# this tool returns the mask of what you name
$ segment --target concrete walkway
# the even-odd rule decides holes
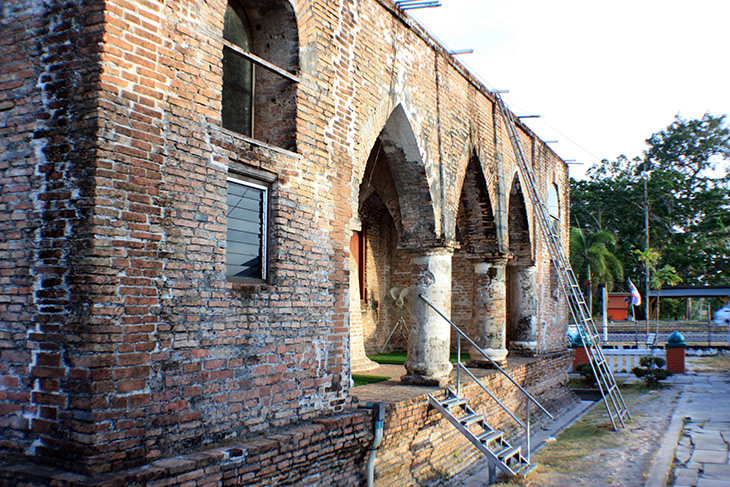
[[[703,372],[696,373],[690,372],[686,374],[672,376],[668,381],[682,388],[681,399],[672,417],[671,423],[651,470],[646,487],[663,487],[667,485],[677,487],[730,487],[730,374],[707,373]]]

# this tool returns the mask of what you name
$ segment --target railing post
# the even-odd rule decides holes
[[[526,421],[527,443],[527,448],[526,455],[527,463],[530,463],[531,439],[531,433],[530,428],[531,430],[530,419],[530,403],[529,398],[525,397],[526,409]]]
[[[457,362],[456,366],[457,370],[457,396],[461,397],[460,393],[460,389],[461,357],[461,337],[457,332]]]

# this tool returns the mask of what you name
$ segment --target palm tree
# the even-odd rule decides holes
[[[676,269],[670,265],[665,265],[664,267],[655,270],[651,278],[651,287],[657,291],[657,304],[656,319],[660,320],[660,299],[659,292],[665,284],[672,286],[676,285],[682,282],[682,278],[676,273]]]
[[[656,266],[661,256],[660,251],[648,246],[643,250],[634,250],[633,252],[639,262],[643,263],[645,268],[646,302],[645,301],[647,334],[649,333],[650,306],[648,293],[650,284],[652,281],[653,274],[656,270]]]
[[[600,230],[586,236],[580,228],[571,228],[570,241],[570,261],[579,281],[586,282],[586,291],[591,314],[593,314],[593,290],[604,284],[609,290],[613,289],[614,283],[623,280],[623,268],[621,262],[614,254],[616,241],[613,235],[606,231]]]

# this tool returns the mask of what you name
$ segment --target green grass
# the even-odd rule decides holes
[[[352,378],[354,382],[354,386],[352,387],[357,387],[363,385],[385,381],[390,379],[390,377],[382,376],[374,376],[368,375],[352,374]]]
[[[403,351],[404,352],[391,352],[384,354],[376,354],[367,356],[369,359],[380,364],[388,364],[403,365],[407,358],[407,352]]]
[[[380,364],[386,364],[403,365],[407,359],[407,352],[403,351],[396,351],[383,354],[376,354],[367,356],[369,359]],[[468,353],[462,353],[461,356],[462,361],[468,360],[470,357]],[[456,353],[452,353],[450,359],[451,363],[456,363]]]

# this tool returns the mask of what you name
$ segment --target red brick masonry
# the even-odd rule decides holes
[[[672,348],[667,347],[666,350],[666,366],[669,371],[675,374],[681,374],[685,373],[685,348],[682,347]]]
[[[261,439],[157,461],[145,466],[111,474],[92,477],[35,466],[20,465],[0,470],[0,487],[36,487],[118,487],[194,486],[198,487],[262,485],[358,485],[363,482],[368,449],[372,439],[371,415],[365,409],[356,412],[316,420],[310,424],[292,429]]]

